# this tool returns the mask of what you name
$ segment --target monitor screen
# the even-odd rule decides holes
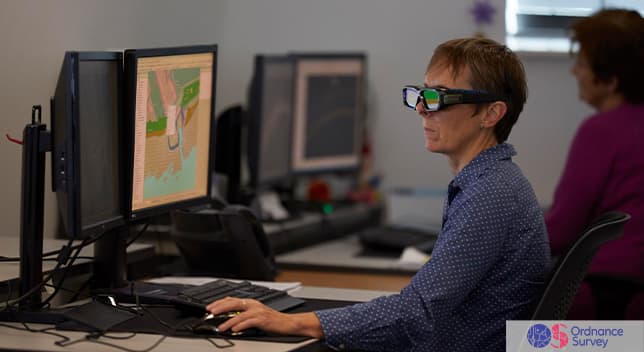
[[[137,219],[165,211],[206,203],[209,199],[210,178],[212,162],[210,152],[213,128],[214,97],[216,77],[216,45],[174,48],[131,50],[125,51],[126,89],[126,118],[129,123],[130,140],[129,215],[131,219]]]
[[[355,170],[359,167],[364,113],[365,56],[360,54],[324,55],[295,55],[296,65],[294,122],[292,160],[293,170],[298,173],[339,171],[346,170]]]
[[[287,56],[270,56],[256,55],[255,60],[255,68],[253,81],[251,86],[248,111],[249,115],[248,134],[248,158],[252,185],[257,188],[267,187],[287,180],[290,174],[291,167],[290,163],[293,98],[293,77],[294,67],[292,58]]]
[[[89,237],[103,232],[123,223],[121,176],[119,166],[119,120],[121,109],[121,95],[120,82],[122,70],[122,54],[115,52],[66,52],[55,94],[52,100],[52,187],[57,193],[58,204],[67,235],[76,238]]]

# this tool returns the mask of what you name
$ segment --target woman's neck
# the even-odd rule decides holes
[[[595,107],[598,112],[604,112],[612,110],[624,104],[625,102],[624,96],[621,94],[610,94],[598,104]]]

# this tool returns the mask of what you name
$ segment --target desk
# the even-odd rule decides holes
[[[279,282],[300,282],[306,286],[314,286],[334,288],[364,289],[370,290],[399,291],[411,281],[412,274],[398,273],[376,273],[354,272],[346,272],[323,270],[307,270],[285,269],[280,271],[275,280]]]
[[[83,342],[69,346],[65,348],[53,345],[59,338],[43,334],[33,333],[11,329],[0,325],[0,351],[82,351],[113,352],[118,350],[112,347],[89,342]],[[361,290],[337,289],[314,287],[303,287],[291,294],[294,296],[308,298],[331,299],[330,298],[359,301],[366,301],[390,292]],[[168,337],[158,346],[152,350],[153,352],[180,351],[212,351],[216,349],[213,345],[203,339],[195,338],[186,338]],[[231,352],[244,351],[260,351],[265,352],[293,350],[316,342],[316,340],[311,339],[300,343],[295,344],[234,340],[235,346],[224,349]],[[149,347],[159,340],[160,336],[151,334],[137,334],[134,338],[127,340],[103,340],[130,349],[141,350]],[[87,333],[66,331],[58,331],[56,332],[73,339],[83,338]],[[31,328],[42,328],[46,325],[30,324]],[[213,339],[223,345],[223,340]]]
[[[280,269],[280,273],[275,281],[298,281],[305,285],[348,288],[369,289],[392,291],[398,291],[408,284],[412,277],[420,268],[423,264],[402,262],[397,259],[360,256],[362,249],[357,236],[353,235],[277,256],[276,261]]]
[[[280,268],[289,269],[309,269],[357,272],[376,273],[386,274],[395,273],[407,275],[413,275],[422,267],[422,263],[403,262],[395,258],[373,257],[359,255],[362,250],[362,247],[356,235],[353,235],[283,254],[276,257],[276,261]]]

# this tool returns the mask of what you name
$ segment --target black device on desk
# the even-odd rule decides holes
[[[238,205],[232,205],[220,210],[212,209],[206,209],[197,211],[181,210],[172,212],[172,227],[170,233],[188,266],[192,274],[245,279],[271,281],[275,278],[277,271],[273,251],[261,224],[249,208]]]
[[[407,227],[381,226],[367,229],[358,233],[359,240],[365,248],[377,251],[392,252],[400,253],[407,247],[412,246],[426,253],[431,253],[434,245],[438,237],[438,233]]]

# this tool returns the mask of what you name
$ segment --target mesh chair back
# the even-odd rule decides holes
[[[628,214],[614,211],[603,214],[586,229],[583,234],[573,245],[558,261],[551,273],[543,294],[532,317],[532,320],[565,320],[574,297],[585,275],[590,262],[601,245],[622,235],[624,224],[631,218]]]

